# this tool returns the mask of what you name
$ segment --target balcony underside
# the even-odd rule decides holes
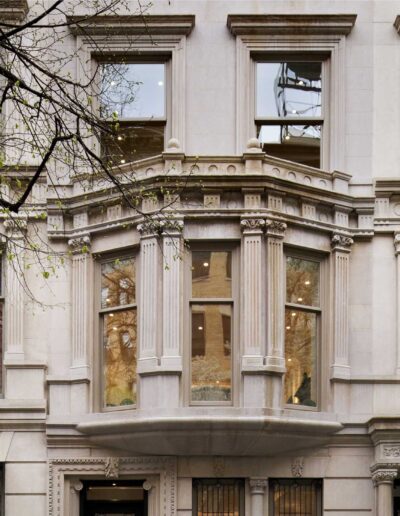
[[[176,455],[180,456],[193,455],[252,456],[271,456],[312,447],[321,447],[329,441],[330,437],[341,429],[342,425],[335,420],[307,419],[258,415],[239,415],[229,414],[216,416],[207,414],[188,415],[190,409],[181,415],[165,416],[147,414],[103,414],[79,424],[77,430],[88,437],[93,443],[109,448],[115,448],[139,455]]]

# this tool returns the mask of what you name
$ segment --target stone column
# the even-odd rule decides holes
[[[251,516],[264,516],[266,513],[264,506],[264,499],[265,491],[268,485],[268,479],[264,478],[250,478],[249,483],[250,487],[251,499]]]
[[[182,366],[181,337],[182,331],[182,261],[182,238],[183,222],[179,220],[170,220],[164,224],[162,233],[163,243],[163,317],[162,321],[163,335],[163,345],[161,361],[161,367],[173,371],[182,372]]]
[[[393,481],[397,476],[398,472],[396,468],[373,468],[372,477],[373,482],[376,489],[376,516],[389,516],[393,514]]]
[[[337,378],[346,379],[350,378],[349,351],[348,341],[349,335],[349,324],[348,320],[349,300],[349,266],[351,245],[353,244],[353,239],[345,234],[336,233],[332,236],[332,240],[333,290],[333,362],[331,369],[331,378]]]
[[[280,373],[285,373],[284,344],[284,316],[285,294],[284,288],[285,280],[285,269],[283,247],[283,241],[286,228],[286,223],[275,220],[267,220],[266,225],[267,251],[267,292],[268,306],[267,310],[268,316],[268,344],[266,360],[266,365],[269,370]]]
[[[91,372],[90,351],[93,340],[92,328],[93,324],[93,263],[90,248],[90,235],[80,235],[69,240],[68,244],[72,253],[72,289],[71,298],[72,350],[70,373],[71,381],[71,414],[77,414],[86,413],[89,408],[89,384],[91,380]]]
[[[395,232],[394,237],[394,244],[396,260],[396,299],[397,329],[396,328],[397,335],[397,351],[396,370],[396,374],[400,375],[400,232]]]
[[[23,239],[27,224],[26,219],[16,218],[4,220],[4,226],[6,234],[7,254],[10,258],[5,265],[5,280],[6,298],[4,319],[5,321],[5,328],[4,341],[6,345],[6,350],[4,358],[5,363],[24,362],[24,286],[23,281],[25,252]]]

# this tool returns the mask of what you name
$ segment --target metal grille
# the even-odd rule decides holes
[[[221,480],[215,479],[197,479],[193,481],[193,516],[244,516],[244,481],[240,479],[225,479]]]
[[[274,480],[270,479],[270,498],[272,507],[270,512],[274,516],[322,516],[322,481],[318,479],[286,480]]]

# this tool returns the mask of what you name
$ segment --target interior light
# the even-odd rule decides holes
[[[306,280],[308,281],[305,281],[305,285],[310,285],[310,281]]]
[[[208,262],[204,262],[203,265],[204,267],[208,267],[209,265],[209,263]]]
[[[117,138],[120,142],[122,140],[122,136],[118,136]]]
[[[289,330],[292,328],[290,326],[286,326],[286,329]]]
[[[296,404],[300,403],[299,402],[299,398],[295,396],[293,396],[293,402]]]
[[[289,140],[290,139],[290,135],[288,133],[285,137],[285,140]]]
[[[291,362],[293,360],[290,358],[288,358],[288,362]]]
[[[117,327],[113,327],[113,329],[115,332],[118,328]]]
[[[112,486],[116,486],[116,483],[112,483]]]
[[[299,80],[298,83],[298,85],[303,86],[304,84],[305,83],[301,80]]]
[[[217,384],[221,383],[217,380],[216,383]]]
[[[302,302],[303,300],[302,296],[301,298],[300,296],[297,300],[299,301],[297,302]]]
[[[112,317],[115,315],[112,313],[110,313],[109,316]]]
[[[110,298],[107,298],[106,301],[108,304],[110,302]]]
[[[126,162],[125,159],[121,159],[120,162],[122,164],[124,164]]]
[[[163,86],[164,82],[162,81],[158,81],[158,86]]]
[[[198,330],[202,331],[200,330],[203,330],[203,327],[201,326],[199,326],[198,329]]]
[[[297,313],[293,312],[291,314],[292,317],[296,316],[296,314]]]

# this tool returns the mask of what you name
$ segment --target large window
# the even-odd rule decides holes
[[[318,337],[320,313],[320,262],[293,256],[286,256],[286,299],[285,322],[285,353],[286,369],[284,389],[285,403],[313,407],[317,406],[318,400]]]
[[[103,395],[104,407],[116,407],[134,405],[136,401],[136,367],[137,355],[136,322],[137,318],[136,309],[136,291],[135,262],[134,258],[128,257],[101,263],[101,307],[100,312],[102,339]]]
[[[100,106],[101,116],[107,121],[110,132],[103,135],[101,143],[103,156],[114,165],[118,165],[160,154],[164,149],[164,136],[166,121],[166,62],[103,62],[100,66],[101,85]]]
[[[240,479],[195,479],[193,482],[193,516],[244,516],[244,482]]]
[[[201,250],[192,252],[191,283],[191,298],[190,302],[191,320],[191,402],[232,402],[232,324],[233,302],[231,273],[232,251],[219,251]]]
[[[292,57],[287,60],[278,60],[256,63],[256,117],[257,135],[262,145],[263,151],[273,156],[319,168],[321,163],[321,138],[324,120],[323,97],[323,62],[319,60],[312,60]]]
[[[271,516],[322,516],[322,481],[319,479],[269,479],[270,491],[270,512]]]

